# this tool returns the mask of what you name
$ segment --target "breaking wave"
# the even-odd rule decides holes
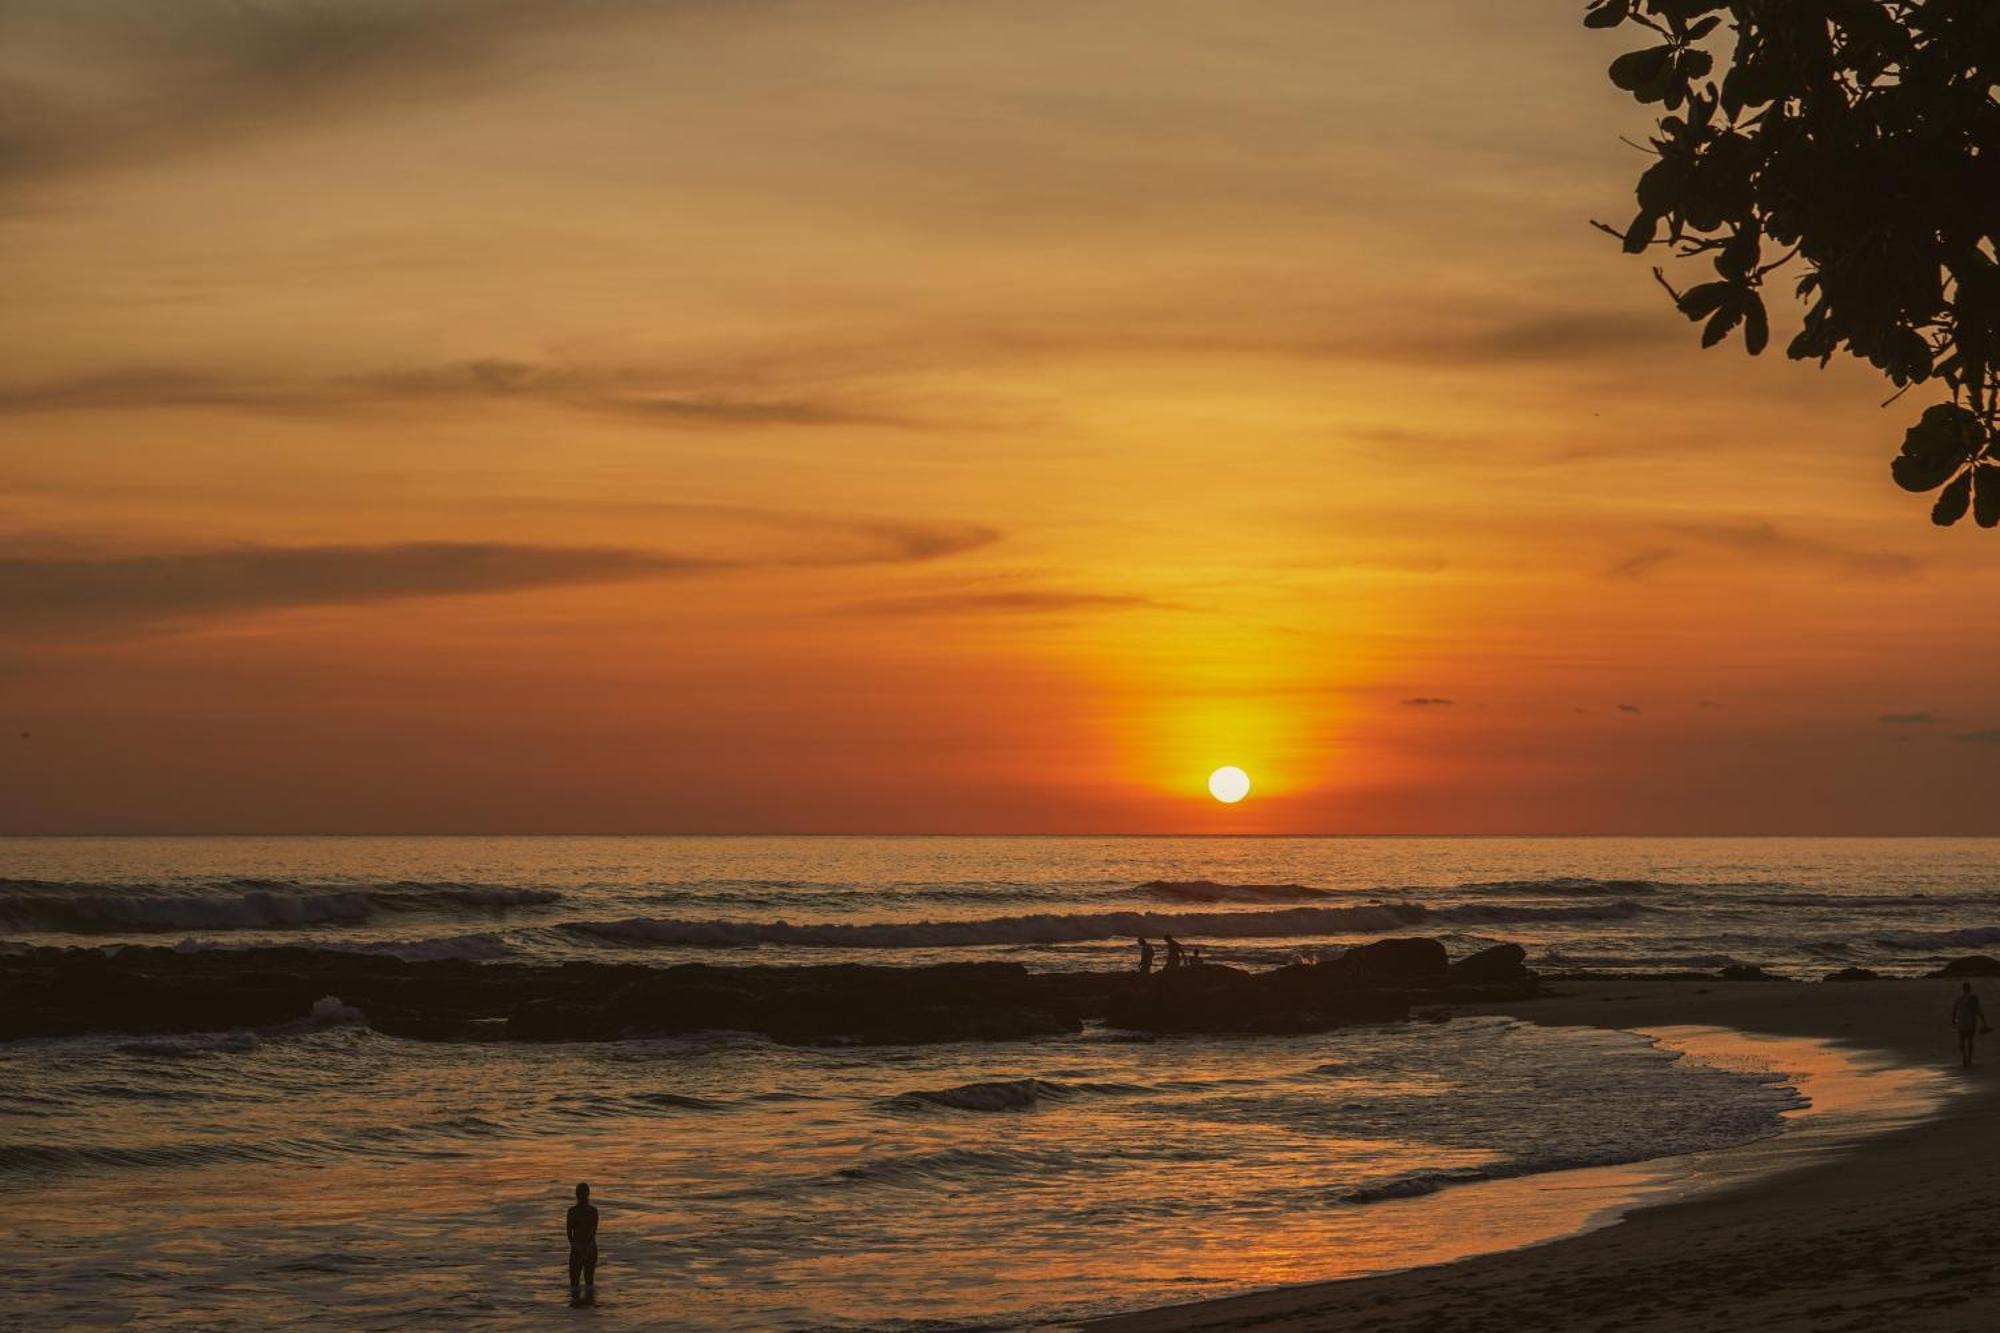
[[[1338,896],[1335,891],[1295,884],[1235,884],[1204,880],[1189,881],[1150,881],[1126,892],[1131,895],[1167,901],[1212,903],[1231,902],[1266,903],[1323,899]]]
[[[1132,911],[1105,913],[1041,914],[955,921],[832,923],[755,922],[645,918],[564,924],[563,931],[620,944],[693,947],[744,947],[764,945],[879,949],[1032,945],[1172,934],[1209,939],[1269,938],[1384,933],[1431,923],[1482,925],[1543,921],[1609,921],[1631,919],[1647,909],[1631,901],[1560,907],[1466,905],[1435,909],[1408,903],[1339,907],[1299,907],[1266,911],[1181,913]]]
[[[1114,1096],[1133,1095],[1147,1090],[1141,1086],[1119,1083],[1067,1083],[1028,1077],[1019,1079],[974,1082],[943,1089],[909,1091],[886,1099],[885,1105],[895,1109],[916,1110],[944,1109],[979,1112],[998,1112],[1034,1109],[1046,1104],[1066,1102],[1080,1095]]]
[[[554,890],[477,884],[413,882],[356,887],[298,884],[281,881],[235,880],[196,886],[82,884],[0,879],[0,927],[17,930],[97,934],[136,932],[285,929],[364,924],[382,913],[495,912],[557,903],[563,896]]]

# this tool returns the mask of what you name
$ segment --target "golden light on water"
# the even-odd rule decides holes
[[[1249,793],[1251,786],[1249,777],[1243,769],[1233,766],[1224,766],[1213,771],[1208,778],[1208,789],[1215,799],[1226,804],[1233,804],[1241,801]]]

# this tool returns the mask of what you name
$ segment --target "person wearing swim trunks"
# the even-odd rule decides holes
[[[589,1287],[589,1300],[594,1300],[594,1278],[598,1257],[597,1243],[598,1211],[589,1201],[590,1187],[587,1183],[578,1183],[575,1188],[576,1203],[568,1209],[566,1217],[566,1233],[570,1245],[568,1271],[572,1303],[585,1303],[582,1286]]]

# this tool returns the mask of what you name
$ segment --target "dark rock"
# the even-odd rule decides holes
[[[2000,975],[2000,959],[1982,955],[1974,955],[1957,959],[1926,975],[1933,978],[1989,976]]]
[[[322,997],[337,997],[382,1032],[420,1040],[592,1041],[720,1029],[750,1032],[791,1043],[902,1043],[1025,1038],[1077,1032],[1088,1018],[1150,1032],[1286,1032],[1319,1030],[1341,1023],[1399,1020],[1406,1015],[1413,987],[1380,983],[1374,977],[1443,973],[1422,963],[1436,942],[1421,941],[1357,952],[1367,963],[1305,965],[1256,974],[1210,963],[1144,978],[1132,973],[1032,974],[1016,963],[987,963],[916,967],[842,965],[795,967],[570,963],[555,967],[445,960],[414,962],[337,950],[294,948],[179,951],[164,948],[36,949],[0,956],[0,1040],[105,1031],[163,1032],[272,1027],[300,1021]]]
[[[1450,964],[1447,971],[1450,982],[1461,985],[1495,985],[1518,984],[1532,979],[1534,975],[1525,963],[1526,951],[1517,944],[1501,943],[1479,951]]]
[[[1151,1032],[1232,1032],[1293,1033],[1321,1031],[1341,1024],[1399,1021],[1408,1016],[1408,997],[1403,991],[1335,985],[1321,964],[1291,966],[1260,975],[1212,965],[1159,975],[1115,998],[1104,1016],[1111,1026]]]
[[[1854,982],[1871,981],[1880,979],[1880,974],[1871,969],[1855,966],[1851,966],[1828,974],[1822,980],[1829,982]]]
[[[1335,977],[1372,984],[1435,988],[1445,983],[1448,967],[1448,955],[1442,943],[1431,938],[1391,938],[1353,947],[1334,958],[1321,963]]]
[[[1750,964],[1734,964],[1722,968],[1717,974],[1722,980],[1733,981],[1775,982],[1786,980],[1784,978],[1768,973],[1758,965]]]

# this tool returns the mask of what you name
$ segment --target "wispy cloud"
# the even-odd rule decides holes
[[[2000,729],[1982,729],[1957,733],[1955,739],[1961,742],[1980,744],[2000,744]]]
[[[667,8],[667,0],[431,0],[259,0],[180,0],[164,6],[145,0],[15,0],[7,10],[8,40],[0,56],[0,182],[145,162],[342,114],[353,109],[447,96],[475,87],[510,43],[538,32]]]
[[[1454,700],[1449,698],[1425,696],[1416,696],[1401,700],[1402,706],[1413,708],[1432,708],[1453,706]]]
[[[1911,712],[1882,714],[1878,719],[1881,723],[1894,726],[1907,726],[1928,725],[1942,720],[1939,716],[1928,710],[1920,710]]]
[[[1643,579],[1661,565],[1675,558],[1679,553],[1675,548],[1655,546],[1643,549],[1617,562],[1607,572],[1607,576],[1613,578],[1637,580]]]
[[[711,575],[760,569],[812,568],[930,561],[974,549],[998,538],[990,528],[752,514],[805,538],[792,549],[737,556],[617,547],[548,546],[499,542],[417,542],[377,545],[272,546],[244,545],[210,549],[143,552],[20,551],[0,555],[0,634],[93,633],[134,630],[296,607],[501,592],[638,579]]]
[[[1478,329],[1426,338],[1403,340],[1386,344],[1383,350],[1397,359],[1485,364],[1523,362],[1593,361],[1669,345],[1683,335],[1671,321],[1650,317],[1649,313],[1552,310],[1500,318]]]
[[[1052,589],[979,590],[975,589],[878,598],[852,604],[844,610],[858,614],[901,616],[1002,615],[1057,615],[1077,612],[1170,609],[1170,604],[1138,594]]]
[[[698,572],[715,568],[713,562],[629,549],[550,547],[496,543],[422,542],[376,546],[240,547],[213,550],[92,556],[16,555],[0,557],[0,622],[15,631],[84,630],[133,627],[292,607],[482,593]]]
[[[1785,532],[1767,521],[1735,524],[1677,524],[1675,530],[1690,538],[1720,548],[1746,554],[1824,566],[1849,575],[1864,577],[1902,577],[1916,572],[1924,566],[1922,559],[1894,552],[1857,549],[1818,538]]]
[[[0,414],[200,408],[296,415],[323,415],[416,408],[432,403],[533,402],[697,426],[815,426],[860,425],[913,428],[923,424],[911,417],[834,395],[778,389],[711,372],[637,368],[593,368],[565,364],[489,359],[319,379],[229,375],[177,369],[139,369],[0,386]]]
[[[1848,578],[1898,578],[1921,572],[1926,562],[1920,558],[1890,551],[1866,550],[1815,537],[1785,531],[1768,522],[1737,523],[1686,523],[1666,525],[1665,529],[1679,544],[1646,545],[1606,569],[1607,578],[1643,580],[1665,564],[1690,555],[1689,547],[1723,551],[1771,562],[1824,569]]]

